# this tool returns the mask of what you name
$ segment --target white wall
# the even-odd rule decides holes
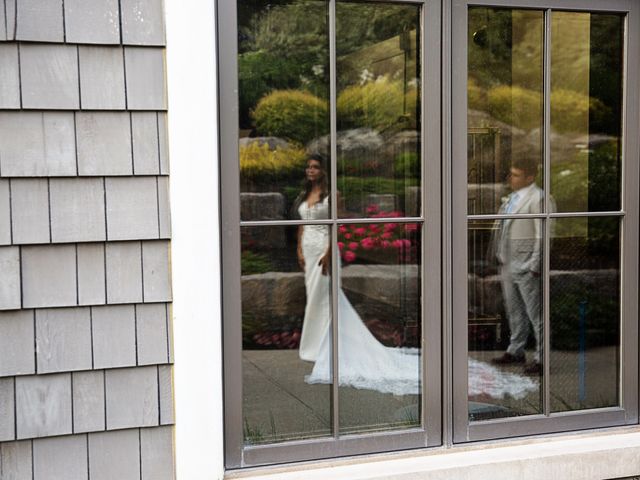
[[[173,320],[175,365],[176,445],[177,479],[218,479],[223,477],[223,431],[222,372],[218,171],[216,47],[214,0],[191,0],[187,3],[176,0],[165,0],[167,31],[167,77],[168,85],[170,174],[172,225]]]

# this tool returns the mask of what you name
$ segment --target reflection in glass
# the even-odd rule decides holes
[[[276,4],[246,0],[238,0],[238,59],[240,140],[239,145],[241,206],[241,220],[259,220],[288,219],[299,188],[308,155],[318,153],[311,144],[320,137],[328,145],[329,119],[328,91],[329,74],[328,2],[323,0],[296,0],[280,1]]]
[[[469,355],[468,363],[469,409],[470,421],[540,413],[542,409],[542,329],[543,325],[542,260],[543,219],[517,218],[515,219],[470,221],[468,227],[468,315]],[[533,200],[539,205],[540,199]]]
[[[614,211],[620,209],[621,175],[621,126],[624,17],[619,15],[566,12],[554,12],[552,16],[551,57],[551,192],[556,199],[559,211]]]
[[[338,304],[340,403],[340,433],[348,433],[416,427],[421,426],[421,353],[420,349],[421,329],[421,257],[421,229],[418,224],[386,223],[339,225],[339,246],[342,262],[340,273],[341,290]]]
[[[618,218],[593,218],[564,218],[555,220],[551,257],[550,310],[551,326],[550,387],[552,412],[614,406],[619,405],[620,331],[620,227]]]
[[[337,110],[338,188],[345,207],[344,217],[365,216],[368,207],[377,207],[382,214],[396,212],[409,216],[420,215],[419,193],[421,170],[420,126],[421,122],[420,7],[416,5],[403,5],[387,3],[339,2],[336,6],[337,92]]]
[[[330,324],[330,272],[316,271],[314,291],[305,291],[305,275],[300,266],[303,260],[312,265],[319,260],[312,256],[326,253],[329,226],[308,225],[303,227],[242,227],[241,232],[242,251],[241,255],[243,363],[243,420],[244,440],[246,444],[258,444],[331,435],[331,391],[329,385],[313,385],[305,381],[311,372],[314,364],[302,360],[302,339],[307,329],[318,329],[318,324]],[[303,257],[298,252],[299,228],[306,230]]]
[[[542,11],[476,7],[470,7],[468,20],[468,81],[467,88],[468,108],[467,112],[468,132],[468,214],[496,214],[501,204],[501,198],[510,191],[503,183],[514,163],[523,161],[535,164],[542,179],[542,168],[543,82],[543,42],[544,20]]]

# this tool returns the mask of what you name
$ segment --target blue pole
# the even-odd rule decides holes
[[[585,373],[586,367],[585,363],[586,357],[586,312],[587,300],[582,300],[579,305],[579,352],[578,361],[579,401],[583,403],[586,399]]]

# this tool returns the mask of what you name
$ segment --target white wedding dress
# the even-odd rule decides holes
[[[385,347],[373,336],[347,298],[339,284],[338,293],[338,331],[339,385],[371,390],[398,395],[419,394],[421,389],[421,357],[419,349]],[[332,368],[330,282],[330,276],[322,274],[321,258],[327,251],[330,240],[329,227],[325,225],[304,225],[301,240],[305,266],[306,305],[299,350],[300,359],[315,362],[312,372],[304,379],[308,383],[332,384]],[[508,395],[520,399],[538,388],[538,384],[527,377],[501,371],[493,366],[469,358],[469,395],[485,394],[498,398]],[[298,210],[301,219],[309,221],[329,218],[328,197],[311,207],[304,200]]]

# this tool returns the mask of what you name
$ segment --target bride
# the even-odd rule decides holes
[[[421,357],[419,349],[385,347],[373,336],[345,295],[339,283],[338,294],[338,369],[339,385],[372,390],[399,395],[419,394],[421,389]],[[332,363],[330,286],[329,271],[331,262],[330,231],[328,225],[301,225],[298,230],[298,240],[297,255],[299,264],[305,274],[306,304],[299,350],[301,360],[315,362],[312,372],[304,379],[308,383],[332,383]],[[294,214],[306,221],[329,219],[328,179],[321,155],[313,154],[307,158],[303,191],[294,204]],[[535,386],[513,381],[530,379],[503,372],[487,364],[469,359],[470,382],[470,393],[489,393],[492,397],[507,393],[514,396],[523,396]],[[488,389],[482,388],[477,392],[478,386],[473,384],[473,377],[490,379]],[[477,375],[480,367],[482,375]]]
[[[338,346],[339,367],[338,371],[339,385],[380,391],[384,393],[405,394],[418,394],[420,390],[420,355],[418,349],[405,349],[385,347],[372,335],[340,288],[338,292],[339,335]],[[312,372],[304,379],[309,383],[332,383],[330,279],[328,274],[331,261],[330,233],[328,225],[302,225],[298,231],[298,261],[305,274],[305,284],[307,296],[299,353],[301,359],[315,362]],[[304,190],[296,202],[297,212],[301,219],[311,221],[329,218],[328,181],[321,155],[311,155],[307,161]]]

